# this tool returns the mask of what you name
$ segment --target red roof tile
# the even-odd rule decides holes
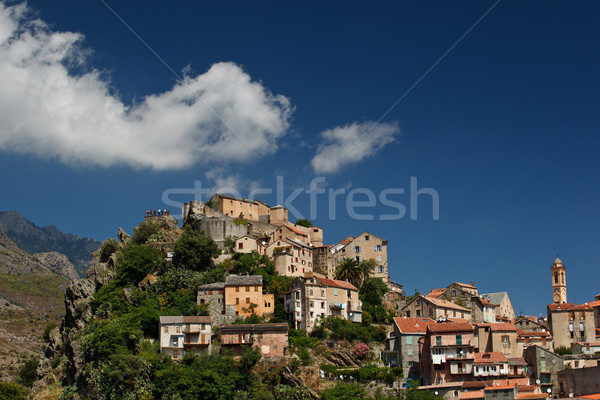
[[[473,327],[471,324],[459,323],[437,323],[428,325],[428,331],[435,333],[454,332],[473,332]]]
[[[498,352],[491,352],[487,353],[475,353],[474,356],[475,356],[474,363],[477,364],[482,364],[491,363],[495,364],[502,363],[508,363],[508,359],[502,353]]]
[[[285,225],[283,225],[294,232],[303,236],[307,236],[309,235],[291,226]]]
[[[548,395],[547,393],[519,393],[515,399],[519,400],[526,399],[545,399],[549,396]]]
[[[576,305],[572,303],[565,303],[561,304],[548,304],[548,308],[552,311],[576,311],[593,310],[593,307],[584,304]]]
[[[517,329],[517,332],[518,336],[525,337],[536,337],[534,336],[541,337],[550,337],[550,333],[547,331],[541,331],[537,332],[529,331],[524,331]]]
[[[429,293],[428,292],[427,297],[436,297],[436,298],[443,294],[447,289],[445,288],[440,288],[436,289],[431,289]]]
[[[434,304],[435,306],[445,308],[454,309],[462,311],[471,312],[469,309],[463,307],[448,301],[442,299],[425,296],[423,296],[425,300],[426,300]]]
[[[424,318],[403,318],[395,317],[394,321],[398,328],[401,333],[426,333],[427,325],[436,323],[432,319]]]
[[[345,281],[328,279],[317,277],[315,275],[315,279],[316,279],[323,284],[327,286],[337,287],[354,290],[358,290],[355,286]]]
[[[469,288],[476,289],[476,287],[472,285],[456,282],[452,282],[455,284],[460,286]]]
[[[477,324],[478,327],[490,327],[490,330],[494,332],[509,331],[517,331],[514,324],[512,323],[485,323],[481,324]]]
[[[484,391],[482,390],[476,390],[474,391],[466,391],[461,394],[460,397],[461,400],[474,399],[481,399],[485,397],[484,395]]]
[[[500,386],[493,386],[487,387],[483,390],[487,391],[500,390],[512,389],[516,386],[514,385],[502,385]]]
[[[579,397],[593,400],[599,400],[600,398],[600,393],[596,393],[598,394],[589,394],[581,396]]]

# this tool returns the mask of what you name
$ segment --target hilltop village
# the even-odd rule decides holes
[[[211,354],[224,354],[247,360],[249,348],[257,355],[252,375],[261,377],[253,387],[258,395],[238,395],[222,398],[341,398],[351,395],[357,398],[458,399],[540,399],[600,395],[600,295],[584,304],[567,303],[566,267],[558,257],[549,267],[548,282],[549,301],[546,317],[515,315],[508,292],[485,293],[474,283],[451,282],[445,288],[433,288],[426,294],[405,295],[401,284],[391,281],[388,274],[388,241],[369,231],[350,235],[333,244],[325,244],[323,230],[306,220],[289,222],[287,208],[217,193],[208,202],[192,201],[182,207],[183,229],[168,212],[148,213],[131,237],[120,229],[118,241],[108,240],[95,255],[96,264],[88,270],[88,278],[73,283],[67,290],[65,319],[61,328],[54,331],[39,370],[46,384],[59,378],[49,378],[57,357],[66,358],[64,383],[75,393],[98,393],[101,379],[85,368],[89,364],[108,369],[102,358],[121,348],[130,363],[146,342],[155,344],[158,351],[184,369],[196,364],[193,358]],[[110,335],[120,335],[101,331],[124,319],[130,323],[124,331],[139,330],[133,345],[119,342],[105,354]],[[139,383],[139,377],[129,383],[139,392],[150,391],[157,398],[176,398],[163,395],[173,389]],[[154,312],[140,311],[141,304],[157,304]],[[167,373],[154,371],[145,379],[149,382]]]

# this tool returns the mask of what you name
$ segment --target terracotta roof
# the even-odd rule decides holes
[[[480,298],[481,301],[485,306],[490,307],[498,307],[498,306],[492,303],[486,299],[482,298]]]
[[[490,327],[490,330],[494,332],[511,331],[517,331],[514,324],[512,323],[485,323],[481,324],[477,324],[478,327]]]
[[[447,318],[447,320],[453,323],[469,323],[469,321],[468,319],[460,318]]]
[[[288,332],[289,325],[286,323],[264,323],[262,324],[245,324],[225,325],[221,326],[221,333],[225,332],[229,333],[241,331],[271,331],[275,330]]]
[[[462,388],[465,389],[482,389],[486,387],[487,386],[491,386],[491,383],[488,384],[488,381],[464,381],[463,384]]]
[[[278,229],[285,227],[289,229],[294,232],[303,236],[307,236],[309,235],[299,230],[294,227],[287,225],[282,225],[277,228]]]
[[[548,394],[546,393],[519,393],[516,398],[517,399],[546,399],[548,396]]]
[[[427,326],[428,331],[435,333],[454,332],[473,332],[473,327],[471,324],[457,323],[434,323],[436,324],[431,324]]]
[[[355,286],[348,282],[339,280],[328,279],[317,277],[315,275],[315,279],[327,286],[337,287],[354,290],[358,290]]]
[[[427,297],[436,297],[436,298],[443,294],[447,289],[445,288],[440,288],[436,289],[431,289],[429,293],[428,292]]]
[[[470,390],[475,389],[482,389],[486,387],[494,386],[498,384],[503,385],[510,385],[511,387],[517,384],[520,391],[524,384],[529,381],[529,378],[521,378],[519,379],[498,379],[478,381],[471,381],[463,382],[462,388]],[[532,387],[535,389],[535,386]]]
[[[520,393],[523,392],[532,392],[536,390],[537,386],[535,385],[518,385],[518,390]]]
[[[491,352],[487,353],[475,353],[474,356],[475,357],[474,362],[476,364],[485,364],[490,363],[494,364],[503,363],[508,363],[508,359],[502,353],[498,352]]]
[[[548,309],[552,311],[576,311],[593,310],[593,307],[584,304],[576,305],[572,303],[565,303],[561,304],[548,304]]]
[[[595,300],[597,301],[587,302],[588,306],[592,307],[596,307],[600,306],[600,300]]]
[[[472,285],[456,282],[454,282],[452,283],[460,286],[469,288],[476,289],[476,287]]]
[[[356,239],[352,236],[349,236],[339,242],[338,244],[342,244],[346,245]]]
[[[596,393],[598,394],[589,394],[581,396],[579,397],[593,400],[599,400],[600,398],[600,393]]]
[[[576,342],[576,344],[578,344],[582,346],[586,346],[588,344],[593,347],[598,347],[600,346],[600,342]]]
[[[436,322],[432,320],[427,318],[403,318],[395,317],[394,321],[398,328],[401,333],[421,333],[425,334],[428,325]]]
[[[534,331],[524,331],[517,329],[517,332],[518,336],[527,337],[532,337],[536,336],[541,337],[550,337],[550,332],[546,331],[532,332]]]
[[[445,308],[454,309],[462,311],[471,312],[469,309],[460,306],[448,301],[442,299],[425,296],[423,296],[425,300],[429,301],[435,305],[435,306]]]
[[[483,390],[488,391],[501,390],[514,389],[515,385],[503,385],[499,386],[493,386],[487,387]]]
[[[482,390],[477,390],[473,391],[466,391],[461,394],[460,397],[461,400],[472,399],[479,399],[484,398],[484,391]]]

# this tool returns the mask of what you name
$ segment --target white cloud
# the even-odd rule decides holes
[[[362,123],[355,122],[344,126],[339,126],[325,131],[320,134],[322,141],[318,147],[317,152],[310,163],[316,173],[333,173],[338,171],[347,164],[356,163],[374,155],[380,150],[388,144],[394,142],[396,137],[400,132],[397,124],[385,123],[376,124],[370,121],[366,121]]]
[[[96,70],[76,75],[69,72],[69,66],[85,67],[86,51],[82,45],[82,36],[76,33],[51,31],[41,20],[30,21],[25,16],[28,10],[25,5],[9,6],[0,1],[0,150],[32,154],[39,157],[56,159],[70,165],[110,166],[119,165],[160,170],[186,168],[200,162],[241,162],[275,152],[278,146],[277,141],[287,133],[292,108],[287,97],[272,94],[233,63],[217,63],[202,75],[187,76],[166,92],[148,96],[130,107],[110,91],[111,83]]]

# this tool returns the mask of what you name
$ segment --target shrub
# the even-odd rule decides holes
[[[46,325],[42,337],[45,342],[49,342],[50,338],[50,332],[58,325],[55,323],[49,323],[47,324]]]
[[[370,349],[368,345],[362,342],[355,345],[353,350],[353,354],[355,358],[360,360],[364,359],[368,354],[369,356]]]
[[[142,222],[135,228],[133,233],[132,242],[139,245],[146,244],[151,236],[157,234],[161,228],[160,224],[152,222]]]
[[[122,285],[137,285],[146,275],[154,270],[164,258],[163,253],[159,250],[139,245],[131,242],[119,255],[117,262],[117,281]]]
[[[38,360],[34,358],[31,358],[25,362],[19,371],[19,377],[18,379],[20,384],[26,387],[31,387],[38,378],[37,371],[38,364]]]
[[[5,382],[0,382],[0,400],[27,400],[27,395],[25,389],[21,386],[15,383]]]
[[[116,252],[118,249],[118,244],[117,240],[113,238],[109,238],[104,241],[100,250],[99,261],[102,262],[107,262],[112,254]]]
[[[554,352],[559,355],[567,355],[572,354],[572,349],[564,346],[559,346],[554,349]]]
[[[217,244],[209,237],[194,230],[191,225],[187,225],[179,238],[176,242],[174,248],[173,264],[178,267],[199,271],[204,271],[214,266],[213,260],[219,253]]]

